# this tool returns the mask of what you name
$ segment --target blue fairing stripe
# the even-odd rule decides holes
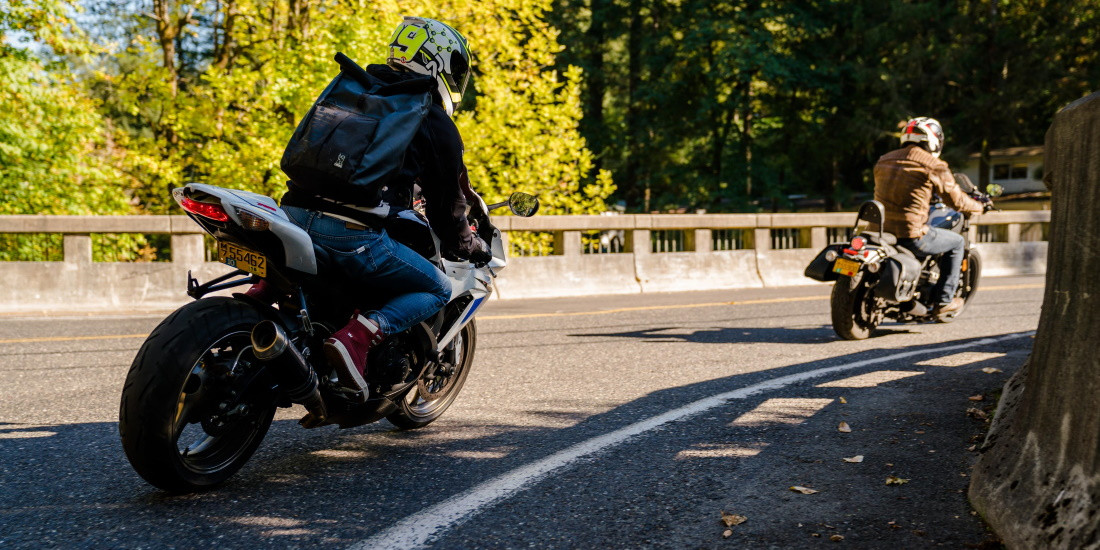
[[[484,301],[485,297],[482,297],[474,300],[471,304],[467,311],[466,315],[463,317],[461,322],[463,323],[479,308],[481,303]]]

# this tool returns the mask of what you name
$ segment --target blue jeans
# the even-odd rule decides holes
[[[942,254],[938,261],[940,276],[936,286],[938,290],[938,304],[946,304],[952,301],[959,283],[961,266],[964,254],[965,240],[962,235],[945,229],[937,228],[930,228],[929,232],[919,239],[898,239],[899,244],[921,255],[928,256]]]
[[[315,244],[327,251],[333,259],[333,268],[342,271],[342,276],[363,286],[369,286],[372,295],[386,301],[385,305],[365,315],[378,323],[384,334],[393,334],[403,331],[435,314],[449,301],[451,294],[451,282],[439,268],[409,248],[393,240],[384,230],[348,228],[345,221],[318,212],[285,205],[284,210],[292,222],[306,230]]]

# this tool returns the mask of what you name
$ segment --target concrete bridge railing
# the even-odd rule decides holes
[[[801,274],[806,264],[826,244],[845,238],[854,220],[854,213],[807,213],[799,214],[744,214],[496,217],[493,222],[509,236],[530,232],[553,235],[552,254],[544,256],[514,256],[498,281],[499,297],[508,298],[717,289],[812,284]],[[188,269],[202,281],[231,270],[208,258],[205,233],[185,215],[157,216],[0,216],[0,234],[62,234],[63,261],[0,262],[0,311],[116,306],[120,308],[169,306],[189,300],[184,293]],[[983,272],[988,276],[1045,272],[1046,259],[1045,229],[1050,220],[1050,211],[993,212],[976,219],[971,236],[984,258]],[[170,234],[170,262],[93,262],[92,234]],[[611,234],[616,245],[605,251],[593,243]]]

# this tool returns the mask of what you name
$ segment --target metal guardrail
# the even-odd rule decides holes
[[[844,235],[853,224],[855,213],[733,214],[670,214],[602,216],[546,216],[527,218],[504,216],[494,218],[493,223],[506,234],[535,232],[553,235],[552,254],[566,256],[617,252],[638,254],[695,253],[743,249],[772,250],[803,248],[820,248]],[[171,262],[194,264],[204,261],[203,231],[185,215],[141,216],[57,216],[9,215],[0,217],[0,234],[63,234],[64,262],[91,263],[91,234],[171,234]],[[973,242],[1000,242],[1013,243],[1045,240],[1046,228],[1050,221],[1050,211],[994,211],[977,218],[971,229]],[[606,246],[594,245],[600,235],[615,235]]]

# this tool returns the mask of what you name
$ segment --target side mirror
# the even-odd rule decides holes
[[[531,217],[538,211],[540,204],[536,196],[521,192],[515,192],[508,198],[508,205],[513,214],[523,217]]]
[[[989,184],[986,189],[986,193],[991,197],[997,197],[1002,195],[1004,191],[1003,186],[996,184]]]

